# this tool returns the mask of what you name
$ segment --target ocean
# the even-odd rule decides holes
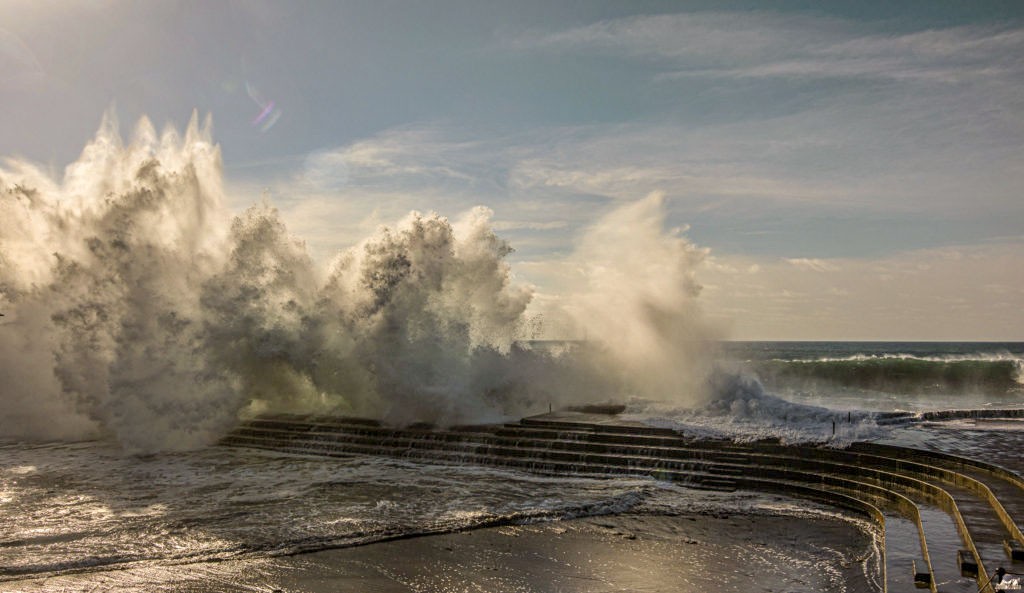
[[[882,411],[911,411],[1015,405],[1024,399],[1024,344],[1017,342],[731,342],[724,345],[725,357],[738,362],[747,370],[755,373],[768,391],[805,404],[818,402],[829,407]]]
[[[624,406],[618,420],[677,430],[686,436],[828,444],[923,438],[921,430],[888,422],[895,411],[1021,406],[1022,344],[720,343],[719,328],[702,316],[700,270],[708,252],[670,228],[660,194],[616,207],[573,236],[573,252],[551,256],[559,285],[536,288],[516,277],[513,245],[501,238],[491,210],[481,205],[455,218],[415,212],[318,261],[267,198],[238,213],[228,206],[220,149],[196,117],[182,134],[141,120],[127,142],[109,117],[60,179],[33,163],[8,158],[0,170],[0,591],[716,591],[879,590],[881,573],[876,530],[835,509],[759,492],[710,492],[652,478],[549,476],[463,463],[433,464],[364,454],[335,458],[219,445],[244,420],[271,414],[298,413],[373,418],[395,427],[424,422],[443,427],[502,423],[573,406],[608,403]],[[995,458],[1011,447],[963,438],[928,441]],[[587,336],[583,342],[539,342],[526,337]],[[898,559],[900,545],[913,550],[913,535],[886,544]],[[945,575],[948,590],[967,590]]]
[[[8,439],[0,447],[0,591],[408,591],[453,590],[522,591],[600,590],[699,591],[783,590],[875,591],[880,585],[870,526],[850,515],[801,500],[750,492],[708,492],[648,478],[595,479],[569,475],[551,476],[464,464],[434,464],[371,456],[327,458],[213,445],[186,451],[131,452],[111,434],[95,440],[34,442]],[[728,342],[719,347],[720,371],[709,400],[690,407],[623,395],[624,417],[688,434],[817,442],[900,439],[912,428],[876,423],[880,413],[958,408],[1003,408],[1024,406],[1023,343]],[[672,571],[640,574],[621,565],[644,558],[677,558],[688,549],[693,557]],[[437,556],[458,549],[460,562]],[[477,533],[479,544],[453,534]]]

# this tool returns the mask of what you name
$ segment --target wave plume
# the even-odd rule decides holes
[[[558,355],[516,340],[526,335],[532,288],[515,283],[507,258],[513,248],[493,231],[488,208],[477,207],[454,221],[434,213],[415,213],[339,254],[322,270],[269,203],[258,203],[236,217],[225,208],[220,150],[211,138],[210,125],[194,117],[182,135],[169,127],[160,134],[143,118],[129,142],[122,141],[114,118],[108,115],[77,161],[56,181],[32,163],[9,159],[0,171],[0,292],[0,379],[5,384],[0,436],[39,439],[112,435],[132,451],[194,448],[213,442],[243,415],[265,411],[313,411],[375,416],[397,423],[424,421],[446,424],[487,421],[538,410],[538,406],[636,395],[696,402],[706,367],[707,329],[700,321],[694,272],[704,253],[676,235],[664,233],[662,199],[656,195],[613,211],[582,237],[575,259],[587,272],[581,285],[565,299],[581,323],[593,328],[593,341]]]

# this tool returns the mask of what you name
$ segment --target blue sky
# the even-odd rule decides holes
[[[242,208],[266,194],[315,255],[323,259],[414,209],[456,216],[478,203],[492,208],[496,226],[518,251],[511,257],[519,279],[537,285],[537,307],[557,305],[560,269],[583,229],[613,207],[664,191],[671,226],[688,226],[687,237],[711,253],[699,275],[706,310],[740,338],[833,339],[1024,339],[1024,199],[1024,10],[1019,3],[855,2],[322,2],[56,2],[11,0],[0,9],[0,155],[26,157],[60,173],[93,135],[103,112],[114,105],[124,128],[143,115],[181,128],[194,110],[212,115],[233,207]]]

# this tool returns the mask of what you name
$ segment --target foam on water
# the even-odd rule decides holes
[[[6,512],[0,516],[1,581],[91,568],[102,569],[277,556],[492,525],[517,524],[630,512],[758,512],[766,499],[751,493],[713,493],[699,497],[687,496],[685,488],[641,478],[592,479],[567,476],[546,477],[492,468],[423,464],[368,457],[333,459],[220,448],[145,456],[126,456],[108,443],[0,446],[0,481]]]
[[[734,372],[713,372],[708,379],[708,400],[701,406],[681,406],[635,399],[627,406],[626,417],[653,426],[673,429],[690,436],[714,438],[730,438],[742,441],[776,438],[788,443],[825,442],[841,447],[851,442],[881,436],[889,430],[876,424],[874,412],[840,410],[790,401],[766,392],[756,377]]]

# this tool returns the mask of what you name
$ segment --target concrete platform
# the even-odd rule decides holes
[[[885,529],[887,513],[910,521],[917,527],[920,551],[907,566],[888,566],[886,572],[900,573],[889,580],[905,588],[911,582],[937,592],[939,582],[945,590],[994,592],[987,578],[997,565],[1011,562],[1024,544],[1024,535],[1000,498],[1013,498],[1011,508],[1024,508],[1024,477],[995,464],[957,455],[903,446],[857,443],[845,450],[813,445],[784,445],[774,441],[746,443],[685,437],[670,430],[624,420],[607,410],[565,410],[525,418],[517,423],[438,430],[424,425],[402,428],[388,427],[371,420],[346,418],[281,416],[257,418],[237,428],[222,444],[327,456],[384,455],[433,462],[503,466],[546,474],[649,476],[699,489],[725,490],[746,489],[810,499],[861,514]],[[944,413],[943,418],[971,418],[970,411]],[[992,550],[1008,550],[1006,558],[993,557]],[[998,417],[986,410],[985,418]]]

